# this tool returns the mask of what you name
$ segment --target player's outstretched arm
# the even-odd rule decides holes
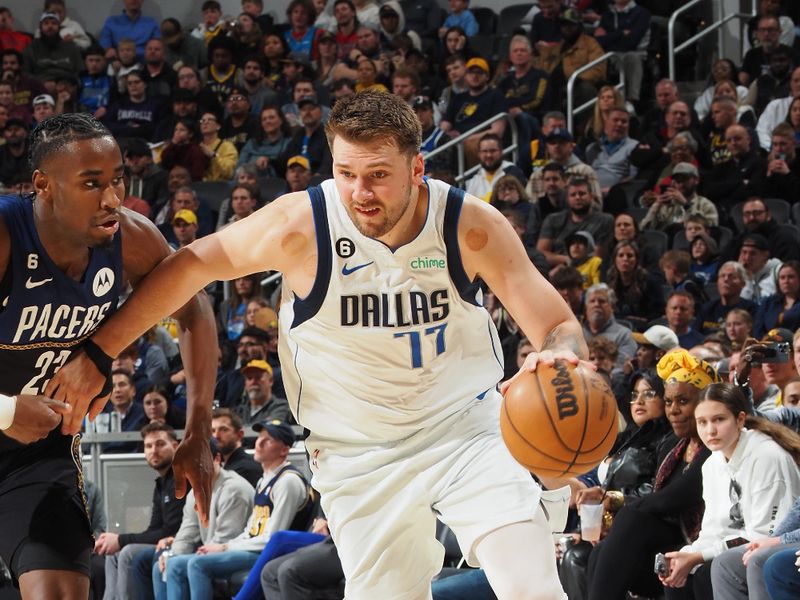
[[[509,312],[538,351],[530,359],[550,362],[555,358],[566,358],[574,363],[588,358],[588,349],[579,323],[564,300],[536,269],[528,257],[519,237],[504,217],[494,208],[474,197],[466,196],[458,226],[459,245],[467,275],[483,279]],[[535,363],[526,367],[535,369]]]

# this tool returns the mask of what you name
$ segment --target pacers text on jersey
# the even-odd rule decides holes
[[[96,328],[103,319],[111,306],[111,302],[106,302],[101,305],[79,306],[59,305],[54,308],[52,303],[48,303],[41,306],[28,306],[22,309],[17,329],[13,339],[12,343],[26,343],[45,340],[68,340],[82,337]]]
[[[390,295],[385,293],[377,294],[341,295],[341,326],[384,327],[404,327],[441,321],[447,318],[450,312],[448,290],[439,289],[427,294],[421,291],[401,292]]]

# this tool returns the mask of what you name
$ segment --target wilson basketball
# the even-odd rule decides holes
[[[617,426],[617,406],[613,393],[604,379],[591,370],[575,366],[565,361],[556,361],[553,367],[539,366],[534,373],[523,373],[507,390],[501,408],[500,427],[503,438],[513,457],[531,472],[542,477],[577,476],[591,470],[608,454],[616,438]]]

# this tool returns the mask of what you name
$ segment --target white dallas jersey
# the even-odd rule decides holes
[[[466,408],[494,388],[503,375],[502,352],[497,332],[488,312],[481,306],[479,285],[470,282],[463,268],[457,241],[457,228],[464,192],[438,180],[427,179],[429,202],[425,223],[417,238],[393,251],[380,241],[362,235],[351,222],[332,179],[310,190],[318,247],[317,275],[311,291],[304,299],[285,293],[280,310],[280,359],[288,400],[297,421],[319,437],[345,442],[383,442],[401,439]]]

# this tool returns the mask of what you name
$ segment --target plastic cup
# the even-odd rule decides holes
[[[600,540],[602,525],[602,521],[604,510],[603,504],[588,504],[584,503],[579,505],[579,513],[581,524],[581,535],[583,540],[591,542]]]

